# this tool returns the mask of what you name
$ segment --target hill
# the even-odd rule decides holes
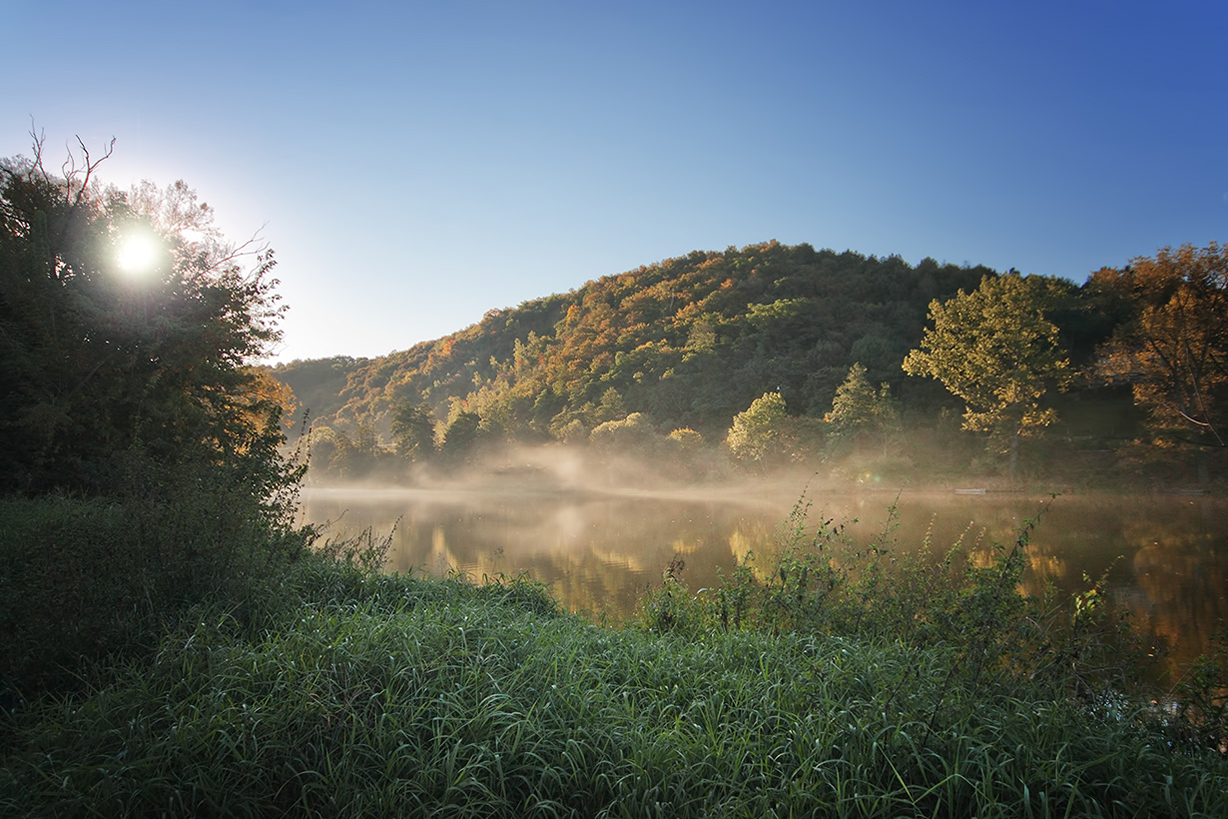
[[[884,258],[771,242],[718,252],[700,251],[587,283],[579,289],[488,312],[481,322],[449,336],[379,358],[298,361],[276,367],[273,373],[291,387],[316,420],[345,430],[366,426],[387,437],[394,409],[401,401],[424,406],[443,423],[463,412],[477,412],[484,429],[516,442],[574,438],[602,423],[642,412],[661,429],[691,427],[706,435],[723,435],[733,417],[766,391],[780,391],[792,413],[822,415],[854,361],[863,364],[872,383],[887,383],[909,404],[942,401],[941,389],[916,379],[906,382],[899,363],[920,338],[929,302],[973,289],[991,269],[940,264],[928,258],[913,266],[896,256]]]

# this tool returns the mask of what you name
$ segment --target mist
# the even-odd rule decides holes
[[[1157,644],[1188,657],[1209,638],[1209,625],[1228,617],[1228,500],[1205,496],[1068,492],[986,486],[978,480],[875,480],[868,461],[846,457],[823,471],[786,464],[759,474],[709,455],[682,459],[563,445],[503,447],[455,466],[417,465],[405,474],[346,481],[313,477],[303,492],[303,518],[324,528],[326,537],[346,537],[368,530],[389,544],[386,570],[440,576],[459,573],[474,579],[525,575],[546,585],[565,608],[615,622],[634,617],[645,590],[660,584],[668,566],[681,566],[680,578],[695,595],[709,593],[744,562],[766,565],[790,537],[812,538],[821,527],[835,530],[852,551],[872,544],[893,559],[927,553],[936,560],[957,543],[971,561],[990,562],[996,544],[1012,544],[1029,520],[1037,524],[1030,537],[1027,592],[1042,596],[1050,586],[1067,595],[1086,588],[1086,578],[1108,577],[1110,595]],[[955,491],[969,488],[986,490],[974,495]]]

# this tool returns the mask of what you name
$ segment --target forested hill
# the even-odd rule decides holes
[[[854,361],[864,365],[871,383],[889,382],[897,395],[936,388],[916,378],[905,384],[900,362],[921,337],[929,301],[974,289],[990,268],[943,265],[927,258],[914,267],[897,256],[879,258],[772,242],[719,252],[697,252],[588,283],[574,291],[527,302],[514,309],[491,309],[479,323],[447,337],[375,359],[324,359],[279,365],[273,374],[291,386],[314,420],[343,429],[372,429],[385,438],[395,406],[423,405],[442,423],[464,412],[478,414],[484,432],[522,441],[576,438],[599,424],[641,411],[661,430],[688,427],[720,437],[734,416],[767,391],[779,391],[793,414],[823,415]]]

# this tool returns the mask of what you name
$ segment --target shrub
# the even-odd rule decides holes
[[[57,496],[0,499],[0,632],[6,636],[0,651],[0,685],[10,699],[22,692],[71,687],[85,665],[106,655],[153,649],[167,626],[194,605],[220,605],[238,622],[251,620],[263,608],[276,604],[283,569],[301,556],[314,535],[309,529],[296,529],[234,474],[210,468],[165,470],[148,467],[116,496],[88,498]]]

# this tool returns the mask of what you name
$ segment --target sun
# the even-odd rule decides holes
[[[118,244],[116,259],[120,270],[128,275],[139,276],[152,272],[158,265],[162,251],[160,245],[152,235],[142,232],[133,232],[122,237]]]

